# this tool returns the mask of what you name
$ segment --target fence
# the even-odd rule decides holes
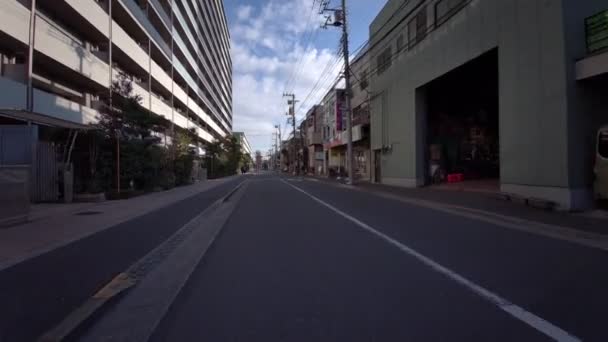
[[[59,196],[59,167],[57,159],[57,147],[55,144],[48,142],[38,142],[36,148],[37,147],[36,156],[35,178],[32,183],[32,193],[31,191],[32,200],[36,202],[46,202],[57,201]]]
[[[19,125],[4,125],[0,127],[0,165],[4,166],[27,165],[30,169],[29,173],[30,177],[29,184],[31,201],[36,202],[40,202],[57,201],[59,197],[59,177],[58,146],[53,142],[36,141],[34,138],[36,134],[33,126]]]

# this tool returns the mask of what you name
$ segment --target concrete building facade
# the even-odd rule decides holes
[[[325,174],[323,166],[324,157],[323,144],[323,107],[319,105],[315,105],[307,112],[305,121],[306,123],[305,127],[306,145],[308,149],[308,172],[315,175],[321,175]]]
[[[366,44],[356,56],[351,63],[351,72],[354,76],[352,80],[352,94],[351,98],[352,118],[352,124],[354,171],[357,179],[363,181],[367,181],[371,180],[371,164],[370,141],[370,108],[369,104],[370,100],[369,77],[370,63],[368,47]],[[343,143],[346,144],[348,137],[346,131],[343,135]]]
[[[344,99],[344,89],[332,87],[324,97],[321,103],[323,116],[323,146],[325,155],[324,158],[324,168],[326,175],[332,176],[346,172],[346,149],[342,147],[343,143],[341,138],[346,127],[346,119],[343,115]]]
[[[101,108],[100,100],[108,96],[110,83],[122,73],[133,79],[134,93],[141,97],[141,105],[158,115],[165,117],[179,127],[194,129],[202,142],[209,142],[232,133],[232,69],[228,28],[222,0],[37,0],[33,17],[31,0],[5,0],[0,3],[0,108],[26,110],[28,49],[31,44],[34,49],[32,64],[33,102],[32,112],[83,124],[95,122]],[[30,17],[35,18],[31,26]]]
[[[593,142],[597,129],[608,121],[608,81],[599,61],[604,57],[593,56],[593,62],[586,61],[589,57],[585,42],[585,18],[606,9],[606,1],[548,0],[389,0],[370,27],[370,33],[371,145],[373,152],[373,178],[382,183],[409,187],[422,186],[429,183],[428,153],[428,115],[433,102],[428,99],[433,82],[480,58],[489,59],[490,71],[495,74],[496,110],[497,114],[500,188],[505,192],[552,201],[563,209],[583,209],[591,204]],[[464,73],[459,82],[452,83],[451,91],[459,88],[464,93],[471,84]],[[444,89],[442,95],[448,96],[451,89]],[[586,71],[592,76],[581,79]],[[441,95],[434,102],[441,102]]]

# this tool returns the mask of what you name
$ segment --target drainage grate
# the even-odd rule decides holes
[[[100,211],[85,211],[77,213],[74,215],[84,216],[95,215],[102,214],[102,212]]]

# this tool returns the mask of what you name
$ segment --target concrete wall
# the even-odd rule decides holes
[[[577,39],[584,42],[584,36],[574,33],[564,36],[564,30],[569,28],[569,23],[582,25],[582,17],[596,6],[583,10],[570,17],[570,7],[580,6],[580,1],[558,0],[533,1],[527,0],[473,0],[452,18],[435,30],[433,26],[435,1],[411,1],[386,26],[385,23],[402,1],[390,1],[370,27],[371,62],[375,67],[377,55],[381,53],[388,41],[396,51],[395,39],[403,33],[407,42],[406,19],[380,43],[376,44],[402,18],[416,13],[422,4],[428,4],[427,22],[432,32],[419,44],[410,50],[399,54],[388,71],[371,79],[372,99],[372,149],[386,148],[381,162],[383,182],[407,186],[423,185],[426,171],[424,165],[425,146],[423,133],[425,129],[424,85],[492,49],[498,48],[499,68],[499,106],[501,182],[505,190],[531,196],[554,200],[570,208],[574,188],[586,183],[581,177],[579,167],[572,164],[582,162],[573,158],[581,143],[571,144],[572,133],[573,107],[569,101],[573,94],[574,51],[580,50],[580,44],[573,44]],[[597,4],[602,1],[588,1]],[[577,128],[573,132],[583,132]]]

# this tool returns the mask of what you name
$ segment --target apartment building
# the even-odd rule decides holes
[[[233,134],[238,140],[241,146],[242,153],[248,155],[252,157],[253,156],[253,152],[249,141],[246,136],[244,132],[234,132]]]
[[[592,205],[593,151],[598,128],[608,122],[606,43],[606,28],[587,20],[607,9],[606,1],[548,0],[389,0],[370,26],[370,40],[371,142],[374,179],[382,183],[408,187],[422,186],[442,181],[444,173],[464,174],[466,179],[494,179],[499,191],[556,203],[559,208],[569,210],[583,209]],[[605,16],[595,21],[606,23]]]
[[[0,6],[0,109],[10,109],[84,125],[95,122],[102,107],[101,101],[109,92],[109,86],[121,73],[133,78],[133,92],[140,97],[143,107],[183,128],[194,129],[202,142],[209,142],[232,133],[232,68],[228,28],[222,0],[2,0]],[[28,53],[31,46],[33,50],[30,75]],[[32,102],[28,104],[28,95],[31,74]]]

